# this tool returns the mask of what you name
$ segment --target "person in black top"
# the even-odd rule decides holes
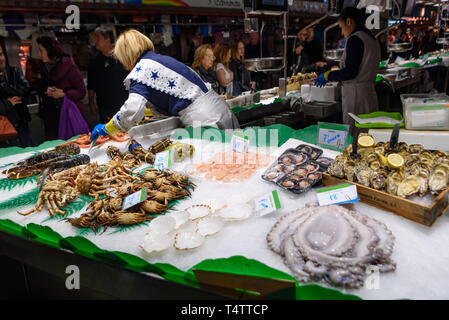
[[[116,114],[128,97],[128,94],[123,83],[128,73],[119,62],[114,59],[111,54],[113,49],[114,35],[112,31],[102,27],[95,28],[95,47],[99,52],[91,63],[88,72],[88,84],[87,86],[89,97],[90,112],[96,116],[97,110],[95,103],[95,95],[100,118],[100,122],[106,122]]]
[[[18,133],[19,142],[21,147],[29,147],[33,146],[28,123],[31,119],[26,105],[29,97],[30,87],[21,70],[15,67],[6,66],[6,62],[2,47],[0,45],[0,115],[7,117]]]
[[[212,68],[214,63],[215,58],[213,50],[211,44],[204,44],[195,49],[194,60],[192,64],[192,69],[196,71],[204,82],[210,84],[212,88],[216,93],[221,94],[225,93],[219,84],[217,76],[216,71]]]
[[[233,96],[239,96],[243,91],[255,90],[256,85],[255,81],[251,81],[251,76],[249,71],[246,67],[244,62],[245,54],[245,46],[242,40],[232,44],[231,47],[231,58],[229,66],[234,75],[233,86]]]
[[[321,72],[327,65],[323,58],[323,49],[321,43],[319,39],[314,37],[314,32],[313,28],[309,28],[301,31],[298,36],[299,42],[298,41],[294,51],[293,60],[294,66],[292,69],[292,75],[293,75],[299,72],[305,73],[312,72]]]
[[[258,32],[251,32],[249,35],[249,42],[245,47],[245,55],[247,59],[260,58],[261,58],[260,53],[260,36]],[[269,53],[267,48],[266,45],[262,44],[262,57],[269,57]]]

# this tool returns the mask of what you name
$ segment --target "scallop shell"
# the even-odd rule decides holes
[[[228,207],[231,207],[235,205],[236,204],[240,204],[247,203],[252,200],[251,199],[251,198],[246,195],[242,194],[238,195],[234,195],[229,197],[226,201]]]
[[[176,222],[175,229],[177,229],[183,225],[188,221],[189,221],[190,215],[190,213],[186,211],[177,211],[169,214],[170,217],[174,218]]]
[[[252,214],[253,210],[251,206],[252,205],[244,204],[237,204],[230,207],[225,210],[222,210],[219,214],[219,215],[223,220],[228,221],[235,221],[244,220],[248,218]]]
[[[207,203],[211,208],[212,213],[213,213],[220,210],[226,206],[227,205],[226,200],[214,199],[210,199]]]
[[[156,218],[151,221],[150,225],[150,229],[148,233],[167,234],[172,231],[175,230],[176,226],[176,222],[175,218],[171,216],[164,215]]]
[[[211,214],[212,210],[211,206],[206,204],[199,204],[197,205],[192,205],[192,206],[185,209],[190,215],[190,220],[194,220],[197,219],[202,218]]]
[[[197,222],[196,227],[196,231],[200,234],[205,237],[208,236],[218,233],[223,227],[223,222],[221,218],[217,217],[205,217],[207,218],[199,219]]]
[[[173,235],[166,234],[150,233],[145,236],[144,242],[141,246],[141,247],[146,253],[159,252],[168,249],[169,247],[173,245]]]
[[[184,250],[196,248],[200,246],[204,243],[204,239],[205,239],[203,236],[196,232],[180,232],[176,234],[174,241],[174,247],[179,250]]]

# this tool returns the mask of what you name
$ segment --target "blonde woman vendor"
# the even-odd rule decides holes
[[[127,131],[138,122],[144,118],[145,106],[149,100],[159,111],[174,116],[179,116],[184,126],[193,126],[196,121],[202,126],[212,126],[221,129],[234,129],[240,127],[230,108],[223,99],[203,82],[197,73],[184,64],[170,57],[154,53],[154,45],[149,38],[135,30],[128,30],[121,34],[116,43],[114,51],[115,58],[122,63],[126,70],[131,71],[125,79],[125,85],[129,90],[129,96],[122,107],[107,124],[99,124],[93,129],[90,139],[93,140],[100,135],[106,135],[113,134],[119,131]]]

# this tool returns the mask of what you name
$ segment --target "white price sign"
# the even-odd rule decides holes
[[[282,207],[279,199],[279,195],[275,189],[274,191],[258,198],[254,199],[254,203],[255,211],[257,216],[262,216],[273,212],[278,210]]]
[[[357,202],[358,200],[358,195],[357,190],[355,185],[348,183],[318,189],[315,191],[319,202],[319,206],[323,206],[335,204],[341,204]]]
[[[158,153],[155,155],[154,168],[161,170],[166,169],[171,167],[173,158],[173,154],[172,151],[174,150],[169,150],[165,151]]]
[[[233,151],[243,153],[248,152],[249,142],[249,138],[246,136],[238,132],[234,132],[232,137],[231,140]]]
[[[126,210],[131,207],[144,201],[147,197],[147,192],[148,188],[144,188],[126,197],[123,202],[122,210]]]
[[[341,150],[345,148],[346,144],[347,134],[348,134],[349,126],[340,124],[325,123],[319,122],[318,129],[319,127],[318,140],[318,145],[324,147],[337,150]]]

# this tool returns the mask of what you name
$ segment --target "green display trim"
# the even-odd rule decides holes
[[[336,190],[344,188],[351,186],[351,184],[349,183],[345,183],[343,184],[336,185],[334,186],[326,187],[318,189],[315,191],[317,194],[330,191]]]
[[[439,104],[441,105],[428,105],[410,106],[409,109],[410,109],[409,111],[420,111],[439,110],[446,110],[448,104],[442,105],[444,104]]]
[[[280,200],[278,195],[277,191],[273,191],[272,194],[275,206],[275,207],[277,210],[281,208]]]
[[[84,237],[79,236],[63,237],[49,227],[32,223],[22,226],[8,219],[0,219],[0,230],[17,235],[58,248],[62,248],[92,259],[138,272],[151,272],[159,275],[166,280],[198,288],[198,283],[192,269],[219,272],[276,279],[284,279],[296,282],[295,299],[300,300],[322,299],[343,300],[361,300],[357,296],[346,294],[334,289],[330,289],[313,284],[307,285],[300,284],[290,275],[270,267],[256,260],[246,258],[242,256],[234,256],[227,258],[205,260],[185,272],[169,264],[162,264],[158,263],[152,264],[141,258],[124,252],[103,250]],[[273,125],[271,129],[280,129],[278,147],[290,138],[296,138],[313,144],[318,130],[316,125],[297,131],[283,125]],[[25,194],[12,199],[16,201],[20,198],[34,199],[34,204],[37,200],[38,189],[36,188]],[[214,128],[220,132],[224,141],[230,142],[230,136],[223,132]],[[281,293],[275,293],[269,297],[273,299],[282,297]],[[24,206],[24,202],[19,202],[16,206]],[[52,141],[54,146],[61,143]],[[49,143],[43,147],[48,148]],[[287,132],[291,134],[287,138]],[[192,127],[187,129],[192,131]]]

